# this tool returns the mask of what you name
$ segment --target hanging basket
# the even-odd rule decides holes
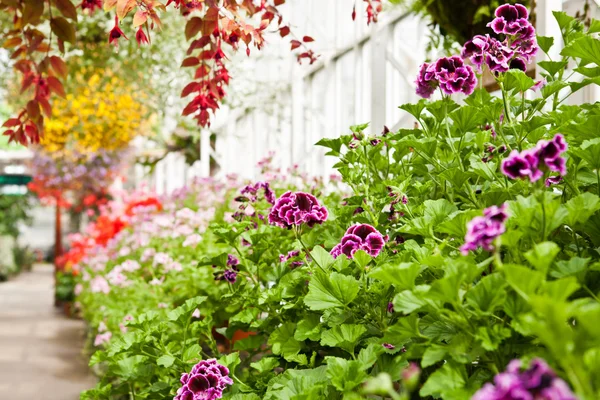
[[[529,8],[532,2],[529,0],[518,1],[512,0],[419,0],[416,7],[430,16],[434,25],[438,26],[441,34],[450,39],[462,44],[476,35],[489,33],[492,31],[486,26],[493,14],[495,9],[502,4],[512,4],[519,3]]]

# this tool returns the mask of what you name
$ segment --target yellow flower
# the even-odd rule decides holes
[[[135,136],[143,133],[144,121],[147,112],[144,106],[132,96],[132,88],[125,82],[108,70],[98,70],[87,78],[80,72],[73,81],[75,82],[66,99],[60,99],[54,102],[52,117],[47,120],[44,135],[41,139],[41,144],[46,151],[55,152],[71,149],[75,149],[81,152],[93,152],[100,149],[117,150],[126,147]]]

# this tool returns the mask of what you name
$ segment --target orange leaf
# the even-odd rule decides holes
[[[53,0],[54,5],[56,6],[63,16],[72,20],[77,21],[77,10],[76,8],[71,1],[72,0]]]
[[[62,84],[56,77],[48,77],[47,80],[50,90],[59,96],[65,98],[66,96],[63,85]]]
[[[52,56],[50,57],[49,58],[50,64],[52,68],[59,76],[66,77],[68,73],[68,68],[66,64],[60,57],[56,56]]]
[[[54,34],[61,40],[66,41],[72,43],[75,41],[76,35],[75,31],[75,27],[64,18],[62,17],[54,17],[50,22],[51,29]]]
[[[189,57],[185,59],[184,59],[181,65],[181,67],[190,67],[198,65],[200,62],[200,60],[196,57]]]
[[[136,0],[118,0],[117,3],[117,15],[120,20],[122,20],[126,17],[128,13],[134,9],[137,4]]]
[[[147,21],[148,17],[147,13],[141,10],[138,10],[134,16],[133,20],[133,24],[134,28],[142,25]]]

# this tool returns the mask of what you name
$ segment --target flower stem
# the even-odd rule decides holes
[[[508,123],[512,123],[511,119],[508,102],[507,93],[502,82],[499,83],[502,93],[502,95],[504,107],[505,117]]]

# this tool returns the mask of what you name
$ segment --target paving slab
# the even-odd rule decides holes
[[[53,306],[53,266],[45,264],[34,265],[33,271],[22,274],[8,282],[0,283],[0,400],[74,400],[79,399],[79,392],[95,386],[95,380],[87,366],[87,361],[82,352],[85,339],[85,327],[82,321],[67,318]]]

